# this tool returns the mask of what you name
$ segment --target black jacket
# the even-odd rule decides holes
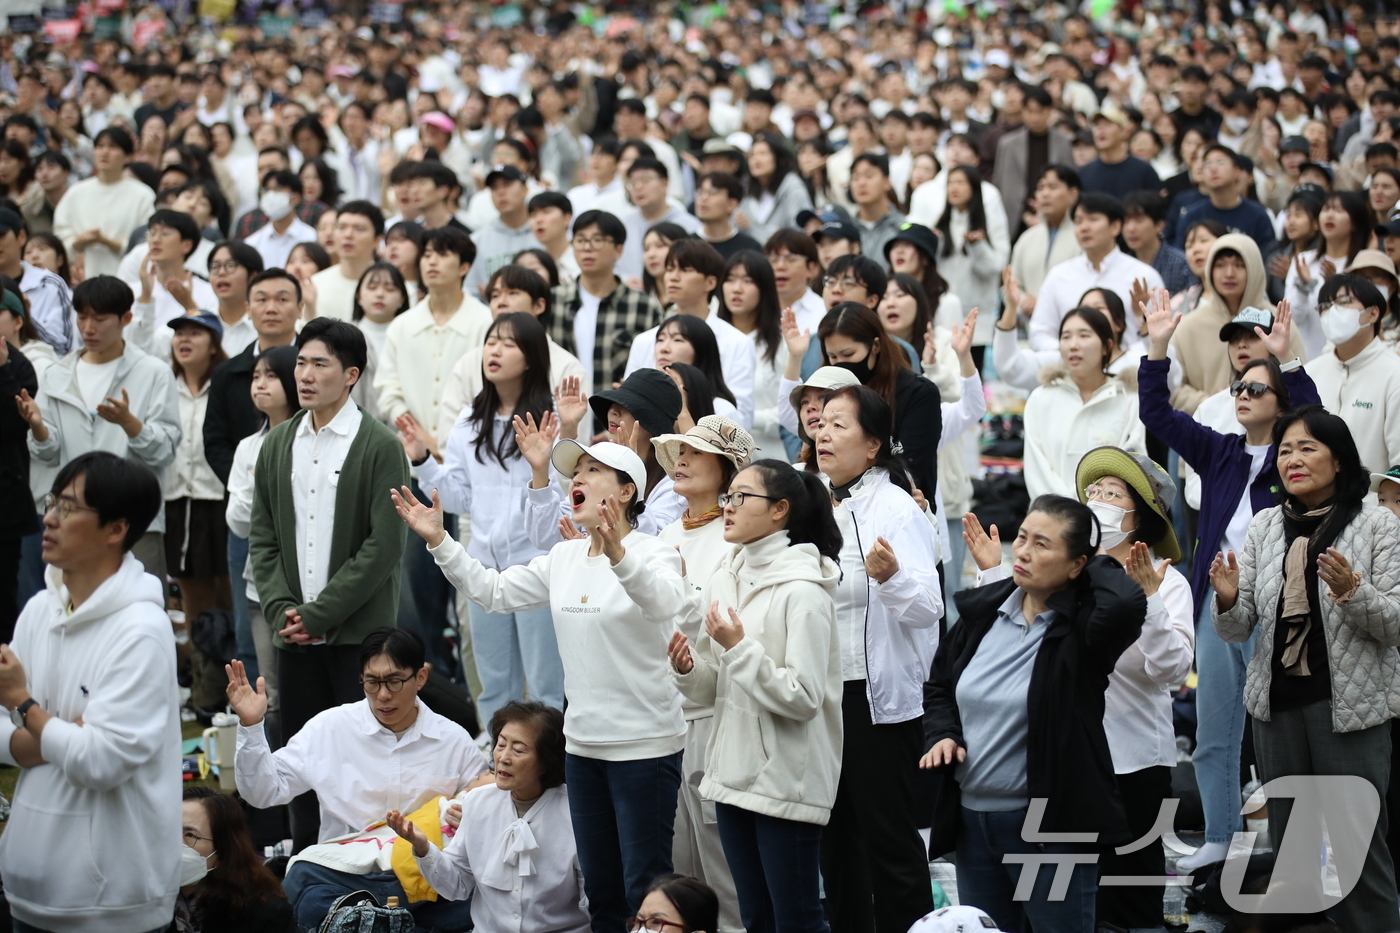
[[[901,369],[896,383],[896,401],[893,423],[894,438],[903,448],[902,455],[917,486],[931,502],[937,486],[937,455],[942,426],[941,396],[937,387],[927,379],[906,369]]]
[[[204,424],[204,457],[223,484],[227,485],[238,443],[258,430],[266,417],[254,405],[251,398],[251,387],[257,339],[246,348],[214,369],[210,379],[209,397]]]
[[[28,445],[29,425],[19,413],[13,400],[26,388],[31,398],[38,394],[36,374],[30,361],[11,344],[7,363],[0,367],[0,538],[12,540],[37,532],[40,527],[29,484],[30,460]]]
[[[1027,755],[1029,797],[1048,799],[1040,830],[1044,832],[1097,832],[1099,845],[1119,845],[1131,840],[1103,725],[1105,692],[1118,657],[1138,639],[1145,616],[1147,599],[1142,590],[1111,557],[1094,556],[1073,586],[1052,596],[1048,604],[1057,614],[1036,655],[1028,693],[1029,722]],[[943,639],[935,656],[933,675],[925,686],[925,749],[948,737],[966,747],[956,697],[957,683],[997,616],[998,610],[1017,586],[1012,579],[957,593],[960,620]],[[958,824],[958,800],[953,768],[943,767],[930,847],[931,858],[955,849]]]

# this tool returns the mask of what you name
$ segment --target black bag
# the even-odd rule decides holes
[[[232,612],[222,609],[211,609],[201,612],[191,625],[191,640],[202,655],[222,665],[228,663],[236,656],[237,642],[234,618]]]
[[[428,678],[419,695],[430,709],[463,727],[473,738],[481,733],[481,727],[472,697],[463,685],[457,684],[435,670],[430,668]]]
[[[414,933],[415,923],[412,914],[403,907],[382,907],[370,892],[361,890],[343,896],[334,902],[319,929],[319,933]]]
[[[974,481],[973,511],[984,528],[989,529],[992,524],[997,525],[1000,539],[1005,543],[1014,540],[1029,509],[1030,501],[1023,475],[1015,473],[991,476],[985,480]]]

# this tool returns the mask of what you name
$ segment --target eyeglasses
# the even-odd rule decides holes
[[[1260,382],[1252,382],[1234,381],[1229,387],[1230,394],[1237,398],[1243,394],[1247,394],[1250,399],[1261,399],[1267,392],[1276,392],[1272,387]]]
[[[611,237],[601,236],[594,236],[592,237],[575,237],[572,241],[573,245],[576,250],[581,249],[596,250],[614,244],[615,240]]]
[[[1324,314],[1335,309],[1348,310],[1359,310],[1357,309],[1348,307],[1348,304],[1356,299],[1347,298],[1343,298],[1328,304],[1325,304],[1319,307],[1319,313]]]
[[[628,933],[637,933],[644,930],[650,933],[665,933],[669,927],[688,932],[691,928],[685,925],[657,917],[646,918],[634,917],[625,922]]]
[[[732,503],[735,508],[741,508],[746,500],[750,498],[762,499],[769,501],[782,501],[778,498],[760,494],[740,492],[736,492],[731,494],[722,494],[718,496],[718,504],[723,508],[727,507]]]
[[[850,275],[838,279],[827,282],[828,287],[837,287],[844,291],[865,287],[862,283]]]
[[[1124,502],[1129,502],[1131,497],[1127,494],[1098,484],[1092,484],[1084,489],[1085,500],[1096,500],[1115,505],[1120,499]]]
[[[660,175],[637,175],[630,177],[627,181],[626,186],[630,189],[634,189],[649,184],[661,181]]]
[[[805,263],[808,261],[807,257],[790,253],[768,253],[767,258],[771,265],[795,263]]]
[[[412,678],[395,678],[384,680],[379,680],[371,678],[361,678],[360,681],[366,694],[372,696],[378,693],[381,687],[387,687],[391,694],[398,694]]]
[[[70,497],[49,494],[44,499],[44,510],[46,514],[50,511],[56,511],[58,517],[61,521],[67,519],[75,511],[84,511],[97,512],[97,509],[80,505]]]
[[[213,842],[212,837],[204,837],[199,835],[192,830],[185,830],[183,834],[184,844],[192,848],[199,842],[204,841]]]
[[[236,273],[243,266],[235,260],[230,260],[223,262],[211,262],[208,267],[211,274],[227,273],[232,274]]]

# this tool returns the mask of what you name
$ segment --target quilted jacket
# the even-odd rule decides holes
[[[1333,730],[1344,733],[1374,727],[1400,715],[1400,555],[1400,519],[1384,508],[1366,507],[1342,532],[1333,546],[1348,559],[1362,579],[1351,599],[1342,605],[1331,599],[1324,582],[1318,581],[1331,680]],[[1226,642],[1246,641],[1257,624],[1261,628],[1247,672],[1245,700],[1249,714],[1262,721],[1271,720],[1269,699],[1278,605],[1283,582],[1285,535],[1281,506],[1258,512],[1249,526],[1244,552],[1240,556],[1240,593],[1234,607],[1221,614],[1212,598],[1212,615],[1217,631]]]

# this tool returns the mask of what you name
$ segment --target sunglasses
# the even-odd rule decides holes
[[[1250,399],[1261,399],[1266,393],[1275,391],[1272,387],[1260,382],[1253,382],[1235,381],[1228,387],[1232,396],[1237,398],[1243,394],[1247,394]]]

